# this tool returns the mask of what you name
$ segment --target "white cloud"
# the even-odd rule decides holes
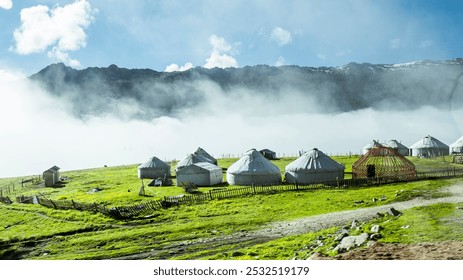
[[[223,37],[219,37],[214,34],[214,35],[211,36],[209,40],[214,50],[218,52],[229,52],[232,50],[232,46],[228,43],[226,41]]]
[[[12,8],[13,4],[11,0],[0,0],[0,8],[2,8],[8,10]]]
[[[206,59],[206,64],[203,66],[206,68],[212,68],[217,67],[219,68],[238,67],[238,64],[235,58],[230,55],[235,52],[234,48],[222,37],[219,37],[214,34],[210,37],[209,41],[213,49],[210,57]]]
[[[280,27],[276,27],[278,28],[274,28],[271,34],[271,39],[275,41],[276,41],[279,46],[283,46],[289,44],[292,40],[292,36],[290,32]]]
[[[165,72],[185,71],[190,69],[193,68],[193,64],[189,62],[182,66],[180,66],[176,64],[171,64],[167,66],[166,67],[164,71]]]
[[[282,66],[286,64],[286,62],[284,58],[285,57],[280,56],[275,63],[275,66]]]
[[[12,50],[22,55],[26,55],[34,53],[40,53],[44,52],[51,47],[51,50],[47,52],[49,57],[64,62],[73,66],[78,66],[79,61],[70,59],[68,52],[78,50],[86,46],[87,38],[85,30],[93,20],[93,16],[97,11],[91,8],[90,3],[86,0],[78,0],[71,4],[61,7],[58,6],[51,9],[47,6],[39,5],[21,10],[21,26],[14,31],[14,37],[16,45]]]
[[[399,38],[394,38],[396,39],[392,39],[390,42],[390,44],[391,48],[396,49],[400,47],[401,43],[401,39]]]

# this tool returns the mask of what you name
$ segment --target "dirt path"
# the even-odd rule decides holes
[[[427,200],[421,199],[415,199],[408,201],[392,203],[387,205],[350,210],[307,217],[289,221],[277,222],[269,224],[258,230],[247,232],[240,232],[225,236],[217,236],[206,239],[183,242],[171,245],[161,250],[132,255],[119,258],[120,259],[168,258],[188,252],[194,252],[195,247],[202,247],[206,246],[210,249],[226,245],[230,245],[243,243],[254,244],[263,243],[275,239],[287,236],[303,234],[338,226],[343,226],[355,220],[360,222],[374,219],[378,212],[381,213],[387,212],[391,208],[401,211],[407,209],[441,203],[458,203],[463,202],[463,183],[459,183],[442,190],[453,194],[448,197]]]

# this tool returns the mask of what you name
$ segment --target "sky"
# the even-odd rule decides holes
[[[461,107],[446,111],[425,107],[412,111],[376,111],[368,109],[348,113],[326,114],[314,105],[305,112],[291,112],[291,101],[281,102],[286,109],[274,114],[255,109],[255,105],[266,101],[245,92],[239,100],[210,100],[211,114],[192,112],[181,119],[162,117],[151,120],[121,119],[113,115],[80,120],[71,115],[66,100],[57,99],[26,78],[53,63],[62,62],[74,68],[105,67],[114,64],[126,68],[149,68],[158,71],[183,71],[193,67],[222,68],[258,65],[341,66],[351,62],[395,64],[427,59],[446,60],[463,56],[463,1],[399,0],[281,0],[233,0],[158,1],[148,0],[67,0],[0,0],[0,178],[5,177],[39,174],[55,164],[65,170],[137,163],[141,163],[153,155],[165,160],[180,159],[200,147],[217,157],[228,154],[237,156],[252,148],[269,148],[281,155],[296,155],[298,151],[316,147],[328,154],[358,153],[373,139],[383,141],[396,139],[409,146],[429,134],[448,144],[463,136],[463,125],[458,120],[463,113]],[[219,91],[217,85],[207,85],[211,92]]]
[[[350,62],[389,63],[401,63],[425,59],[444,60],[462,56],[463,42],[463,2],[456,0],[342,0],[293,0],[256,0],[252,1],[238,0],[231,1],[215,0],[168,0],[164,1],[140,0],[123,1],[95,0],[60,1],[54,0],[0,0],[0,66],[14,68],[28,75],[33,74],[51,63],[62,62],[75,68],[104,67],[114,64],[127,68],[148,68],[160,71],[184,70],[195,66],[214,67],[241,67],[260,64],[275,65],[325,66],[341,66]]]

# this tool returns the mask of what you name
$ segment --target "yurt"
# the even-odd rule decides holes
[[[232,185],[269,185],[281,183],[281,173],[280,169],[268,160],[254,148],[245,153],[243,157],[242,157],[228,168],[226,177],[229,184]]]
[[[259,151],[265,158],[269,160],[273,160],[277,159],[276,151],[275,153],[274,151],[267,149],[263,149]]]
[[[374,141],[366,145],[362,148],[362,153],[363,155],[367,153],[372,149],[374,145]]]
[[[141,179],[147,178],[148,179],[155,179],[165,177],[170,177],[171,175],[170,165],[168,164],[156,157],[151,157],[149,160],[142,164],[138,167],[138,177]]]
[[[317,149],[314,149],[305,153],[297,159],[286,166],[285,171],[285,178],[286,182],[291,183],[306,184],[326,182],[333,182],[337,180],[344,180],[344,171],[345,167]]]
[[[427,158],[428,157],[432,157],[449,155],[449,146],[448,146],[435,138],[429,135],[410,146],[412,156],[423,157]]]
[[[205,158],[210,160],[213,164],[217,165],[217,159],[216,159],[213,157],[203,149],[200,147],[198,147],[196,151],[194,153],[199,155]]]
[[[199,162],[184,167],[179,170],[176,174],[177,182],[177,186],[182,186],[182,183],[191,183],[197,186],[210,186],[222,183],[223,179],[222,173],[222,169],[218,166],[208,162]]]
[[[450,153],[453,154],[463,154],[463,136],[456,141],[450,145],[449,144],[450,149]]]
[[[401,155],[405,156],[409,156],[409,148],[404,145],[396,140],[391,140],[385,144],[389,147],[394,149],[398,151]]]
[[[376,142],[375,141],[373,148],[366,154],[361,156],[352,166],[352,178],[374,178],[376,177],[393,178],[397,180],[410,180],[416,178],[416,169],[413,163],[406,158],[393,148],[387,147]]]
[[[187,166],[197,163],[203,162],[207,162],[213,164],[213,161],[198,154],[194,153],[195,154],[190,154],[184,159],[178,162],[176,166],[175,171],[177,172],[181,169]]]

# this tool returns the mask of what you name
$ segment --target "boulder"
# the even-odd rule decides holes
[[[370,240],[374,240],[375,241],[380,239],[381,237],[382,239],[382,235],[379,233],[375,233],[370,236]]]
[[[339,252],[339,253],[348,251],[353,248],[360,246],[365,243],[368,239],[369,238],[369,234],[367,233],[363,233],[357,236],[348,236],[343,238],[338,246],[335,247],[334,250]]]
[[[372,233],[377,233],[382,229],[384,229],[379,225],[376,224],[372,226],[370,230]]]
[[[403,213],[399,211],[392,207],[390,208],[390,212],[393,216],[397,217],[401,215]]]

